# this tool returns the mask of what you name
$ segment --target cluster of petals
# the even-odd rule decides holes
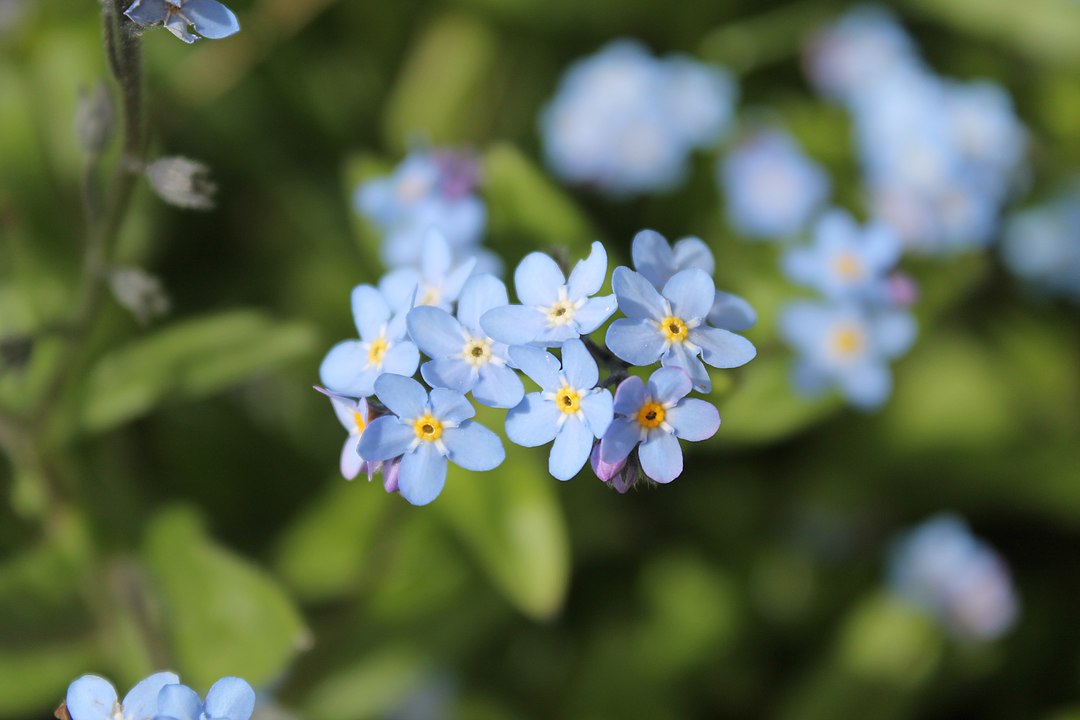
[[[97,675],[84,675],[70,684],[65,701],[65,709],[72,720],[249,720],[254,710],[256,698],[254,691],[246,681],[235,677],[224,677],[215,682],[203,701],[194,690],[180,683],[178,676],[171,672],[158,672],[137,683],[120,701],[113,685]]]
[[[192,44],[201,37],[211,39],[220,39],[233,35],[241,29],[235,14],[227,7],[216,0],[135,0],[125,9],[125,14],[130,20],[143,27],[162,25],[178,38],[187,43]],[[194,27],[195,35],[189,31],[189,27]]]

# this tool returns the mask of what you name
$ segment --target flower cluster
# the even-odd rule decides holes
[[[1016,179],[1024,174],[1027,137],[1006,91],[989,81],[961,83],[939,77],[923,64],[905,32],[885,10],[858,8],[818,35],[808,48],[807,69],[813,83],[824,93],[842,103],[853,117],[857,144],[874,216],[895,226],[906,246],[927,254],[944,253],[988,244],[998,227],[1001,207],[1013,191]]]
[[[1076,181],[1048,203],[1021,211],[1013,215],[1006,223],[1001,252],[1006,265],[1014,274],[1050,294],[1061,295],[1080,303],[1080,181]]]
[[[148,27],[160,24],[181,40],[190,44],[195,42],[201,37],[209,39],[219,39],[231,36],[241,29],[234,12],[216,0],[134,0],[124,12],[127,17],[140,26]],[[195,28],[195,35],[189,31],[189,27]]]
[[[688,157],[693,150],[719,142],[731,120],[737,88],[726,70],[677,55],[659,60],[635,40],[613,41],[593,55],[576,62],[565,75],[556,94],[540,116],[546,161],[557,175],[568,182],[585,185],[612,196],[627,196],[670,189],[678,185],[686,174]]]
[[[949,631],[962,638],[981,641],[992,640],[1004,634],[1015,622],[1018,612],[1018,603],[1007,568],[996,552],[972,535],[964,520],[950,515],[938,515],[897,539],[892,547],[888,573],[890,589],[897,595],[936,617]]]
[[[209,690],[204,701],[190,688],[180,683],[178,675],[170,672],[158,672],[138,682],[120,701],[112,684],[97,675],[84,675],[70,684],[63,707],[71,720],[249,720],[254,710],[256,698],[254,691],[246,681],[235,677],[220,678]]]
[[[673,481],[683,470],[679,438],[695,442],[713,436],[721,421],[714,405],[686,396],[693,390],[708,392],[712,384],[705,365],[731,369],[752,360],[757,350],[740,332],[757,321],[753,310],[744,299],[715,289],[711,275],[715,261],[707,246],[698,238],[684,238],[672,246],[656,232],[644,231],[635,236],[632,251],[634,265],[613,270],[613,295],[599,295],[608,275],[608,253],[598,241],[567,275],[553,258],[537,251],[526,256],[513,272],[517,303],[510,303],[506,285],[493,275],[475,272],[474,258],[453,265],[449,244],[439,231],[429,230],[421,246],[421,267],[393,269],[377,286],[361,285],[352,291],[352,309],[360,339],[338,342],[324,358],[319,376],[347,435],[340,466],[345,478],[382,472],[386,489],[419,506],[434,501],[444,486],[449,462],[477,472],[496,468],[505,455],[499,436],[474,420],[473,402],[508,410],[504,431],[511,442],[530,448],[551,443],[548,466],[552,476],[563,481],[573,478],[590,459],[598,477],[623,492],[644,476],[662,484]],[[618,311],[625,315],[608,326],[605,349],[589,338]],[[631,367],[646,367],[661,365],[646,381],[629,373]],[[540,388],[527,394],[519,371]],[[417,371],[430,390],[413,377]]]

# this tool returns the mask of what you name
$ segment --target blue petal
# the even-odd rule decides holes
[[[618,307],[630,319],[648,318],[658,322],[664,318],[664,300],[657,291],[644,276],[625,267],[617,267],[613,273],[612,286],[618,302]]]
[[[199,40],[197,36],[188,31],[188,24],[185,18],[179,14],[167,14],[163,26],[179,39],[188,44],[192,44]]]
[[[65,702],[69,713],[73,720],[111,720],[117,699],[115,688],[107,681],[99,676],[91,675],[84,675],[71,683],[68,688]]]
[[[826,334],[831,323],[829,311],[824,307],[818,304],[810,302],[793,302],[785,307],[781,312],[779,323],[779,334],[790,345],[805,352],[818,344],[821,337]]]
[[[558,289],[566,283],[565,277],[555,261],[547,255],[539,252],[533,252],[526,256],[515,269],[515,287],[519,302],[529,306],[549,306],[558,300]]]
[[[613,419],[613,403],[611,393],[605,389],[589,394],[581,398],[580,402],[582,411],[585,417],[586,424],[590,432],[597,438],[603,437]]]
[[[423,249],[420,259],[420,272],[424,280],[429,283],[441,282],[451,270],[453,258],[452,249],[444,234],[436,228],[432,227],[425,231],[423,239]]]
[[[623,461],[640,441],[641,435],[641,426],[635,421],[620,417],[613,421],[604,435],[599,446],[600,450],[600,458],[604,463],[614,464]]]
[[[454,423],[462,423],[475,415],[475,410],[462,393],[447,388],[434,388],[430,394],[430,401],[433,414],[437,419]]]
[[[506,435],[513,443],[526,447],[536,447],[550,442],[559,431],[558,422],[561,413],[553,401],[544,400],[538,392],[526,394],[521,403],[508,412],[505,424]]]
[[[413,342],[404,341],[393,344],[383,357],[381,372],[410,377],[415,373],[419,363],[419,353]]]
[[[606,332],[606,343],[609,350],[626,362],[636,366],[644,366],[657,362],[663,350],[664,340],[654,320],[648,319],[639,319],[621,318],[614,321]]]
[[[695,353],[690,352],[683,343],[677,343],[672,345],[662,359],[662,367],[680,367],[688,373],[695,389],[701,392],[709,392],[711,388],[711,380],[705,367]]]
[[[359,285],[351,292],[351,305],[354,321],[361,339],[370,342],[378,337],[381,333],[384,325],[388,323],[391,313],[385,297],[375,288],[369,285]]]
[[[711,276],[715,269],[715,263],[713,255],[706,243],[699,238],[691,236],[679,240],[674,244],[673,251],[676,269],[680,270],[692,268],[699,268]]]
[[[899,356],[906,352],[912,345],[917,334],[917,325],[914,319],[908,312],[887,312],[876,318],[873,325],[874,341],[876,346],[883,355],[890,358]]]
[[[487,406],[497,408],[511,408],[520,403],[524,395],[524,388],[520,379],[514,371],[507,367],[490,363],[480,367],[478,380],[472,390],[473,396],[476,401]]]
[[[674,402],[686,396],[692,389],[692,382],[686,371],[677,367],[662,367],[652,373],[648,381],[648,391],[653,400],[662,404]]]
[[[640,377],[632,376],[620,383],[616,389],[613,405],[614,412],[624,415],[635,415],[644,403],[645,393],[645,383]]]
[[[867,362],[858,366],[847,369],[840,379],[841,389],[846,398],[854,405],[865,410],[872,410],[881,406],[889,397],[892,391],[892,379],[888,366],[882,362]]]
[[[146,718],[152,718],[156,713],[158,706],[158,698],[164,686],[179,683],[179,677],[171,672],[160,672],[151,675],[137,683],[125,696],[122,702],[124,717],[139,720]],[[73,720],[82,720],[74,716],[73,716]]]
[[[420,306],[409,310],[407,317],[408,333],[418,348],[430,358],[436,359],[460,355],[467,340],[467,336],[458,320],[444,310],[434,307]]]
[[[391,416],[382,416],[372,421],[367,427],[361,436],[357,450],[364,459],[370,462],[374,462],[392,459],[405,453],[416,436],[413,429]]]
[[[143,26],[150,26],[155,24],[164,22],[168,8],[165,0],[136,0],[123,12],[126,16],[136,23]]]
[[[241,29],[236,15],[228,8],[215,0],[186,0],[183,6],[183,13],[189,20],[199,34],[208,39],[220,39],[233,35]],[[230,720],[244,720],[240,718],[230,718]]]
[[[198,694],[190,688],[181,684],[170,684],[164,686],[159,693],[155,716],[166,716],[175,720],[199,720],[203,709],[202,702]]]
[[[434,388],[447,388],[464,394],[474,387],[477,380],[477,376],[472,366],[464,360],[459,358],[442,358],[424,363],[421,367],[421,375],[428,384]]]
[[[713,436],[718,429],[721,421],[717,408],[707,401],[694,398],[687,398],[668,410],[665,419],[674,429],[677,437],[690,441],[701,441]]]
[[[456,428],[449,428],[444,431],[443,440],[449,452],[449,460],[468,470],[477,471],[489,471],[500,465],[505,458],[505,452],[500,439],[494,432],[474,421],[468,421]]]
[[[380,279],[378,289],[388,306],[387,316],[390,309],[397,312],[407,309],[412,306],[416,294],[421,282],[420,272],[411,267],[401,267],[386,274]]]
[[[577,310],[574,316],[574,321],[580,334],[588,334],[596,330],[613,314],[617,307],[617,302],[614,295],[591,297]]]
[[[642,275],[659,291],[677,269],[674,256],[671,247],[663,236],[652,230],[647,229],[639,232],[633,239],[631,252],[634,268]]]
[[[346,440],[343,446],[339,464],[339,467],[343,477],[348,480],[354,479],[359,473],[363,467],[364,459],[360,456],[358,448],[361,435],[350,435]]]
[[[812,397],[822,394],[830,385],[830,377],[824,370],[815,363],[801,359],[796,362],[792,369],[792,383],[798,393]]]
[[[599,371],[595,360],[583,342],[577,338],[565,342],[562,347],[562,368],[565,376],[570,385],[579,390],[594,388],[599,380]]]
[[[659,483],[669,483],[679,476],[683,469],[683,460],[682,451],[678,441],[673,435],[665,432],[651,431],[649,436],[641,445],[638,451],[642,469],[648,477]]]
[[[255,692],[245,680],[237,677],[223,677],[213,684],[207,694],[205,704],[205,711],[208,718],[226,718],[230,720],[249,720],[254,710],[256,699]]]
[[[375,392],[381,402],[394,414],[403,419],[412,419],[423,415],[428,404],[428,395],[421,384],[412,378],[394,374],[384,374],[375,381]]]
[[[714,367],[721,368],[734,368],[745,364],[756,356],[756,349],[752,343],[744,337],[726,330],[704,326],[700,326],[690,331],[690,341],[701,347],[703,360]]]
[[[607,267],[607,254],[601,242],[593,241],[590,254],[586,259],[578,262],[573,269],[567,282],[567,290],[568,298],[572,301],[591,296],[598,292],[606,279]]]
[[[745,299],[733,294],[717,290],[713,304],[707,317],[707,321],[710,325],[735,332],[743,332],[757,323],[757,313]]]
[[[533,341],[546,328],[546,320],[544,314],[533,307],[521,305],[506,305],[489,310],[483,314],[480,321],[481,327],[486,335],[500,342],[510,345],[523,345]]]
[[[503,282],[492,275],[486,274],[472,275],[463,287],[458,301],[457,312],[457,317],[461,324],[473,334],[482,332],[480,321],[481,317],[486,311],[509,304],[506,287]]]
[[[439,495],[445,484],[447,469],[447,458],[441,455],[432,442],[422,442],[414,451],[403,456],[398,472],[398,491],[410,503],[417,506],[429,504]]]
[[[585,465],[591,452],[594,437],[584,423],[576,417],[570,416],[559,430],[549,455],[549,473],[558,480],[567,481],[573,478]]]
[[[711,308],[715,297],[715,286],[710,276],[700,269],[692,268],[676,273],[663,288],[663,297],[670,301],[674,315],[685,321],[704,318]]]
[[[545,391],[550,392],[556,392],[563,386],[560,378],[561,368],[559,361],[551,354],[541,349],[525,346],[518,346],[509,348],[509,354],[515,365]]]
[[[364,369],[368,361],[368,354],[359,341],[342,341],[332,347],[321,363],[319,372],[321,384],[336,393],[352,396],[365,396],[371,394],[371,389],[363,386],[362,378]]]
[[[448,306],[456,301],[466,283],[470,277],[476,264],[476,257],[470,257],[455,268],[447,275],[441,284],[441,292],[440,303]]]
[[[782,257],[781,264],[784,274],[795,283],[811,287],[818,287],[822,273],[818,254],[815,249],[802,247],[791,249]]]
[[[573,339],[579,339],[581,334],[578,329],[576,323],[572,322],[567,324],[550,327],[545,327],[530,344],[535,346],[544,347],[561,347],[564,342]]]

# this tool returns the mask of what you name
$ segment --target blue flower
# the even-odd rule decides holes
[[[834,384],[853,405],[866,410],[877,408],[887,400],[892,391],[892,380],[888,361],[901,355],[909,349],[916,335],[916,324],[908,312],[890,310],[873,312],[855,304],[841,303],[797,302],[786,307],[780,316],[780,335],[801,354],[794,371],[794,382],[797,390],[808,395],[818,394]]]
[[[726,330],[709,326],[704,321],[715,300],[715,289],[712,279],[702,269],[692,268],[678,272],[667,282],[659,294],[644,276],[625,267],[618,267],[613,273],[613,284],[619,307],[627,317],[618,319],[609,327],[606,338],[608,348],[617,356],[632,365],[643,366],[659,361],[666,367],[680,367],[688,373],[696,390],[707,392],[711,389],[711,380],[698,355],[712,367],[725,368],[738,367],[750,361],[757,354],[753,344],[743,337]]]
[[[642,230],[634,238],[632,245],[632,256],[634,267],[641,274],[659,291],[679,271],[691,268],[698,268],[710,275],[714,274],[715,264],[713,256],[707,245],[698,237],[688,237],[677,240],[672,248],[663,236],[652,230]],[[713,326],[737,332],[745,331],[757,322],[757,314],[745,299],[733,294],[717,290],[707,320]]]
[[[137,24],[146,27],[161,24],[178,38],[187,43],[193,43],[199,38],[187,29],[192,25],[198,35],[210,39],[221,39],[237,33],[241,28],[234,12],[216,0],[134,0],[124,14]]]
[[[198,695],[189,687],[179,684],[166,685],[161,691],[158,700],[158,711],[153,720],[249,720],[254,710],[256,699],[255,692],[247,682],[237,677],[224,677],[215,682],[207,693],[205,703],[201,701]]]
[[[432,226],[427,231],[424,237],[418,268],[402,267],[388,273],[379,281],[379,289],[394,311],[407,311],[414,306],[435,306],[449,311],[472,272],[477,260],[471,257],[455,265],[453,252],[444,234]]]
[[[613,417],[611,392],[596,387],[600,374],[595,361],[581,341],[573,338],[562,345],[562,363],[548,352],[534,347],[522,346],[510,348],[511,357],[521,370],[540,386],[541,391],[527,394],[520,404],[508,413],[505,426],[508,438],[515,443],[527,447],[535,447],[554,441],[549,457],[549,473],[561,481],[570,480],[579,472],[589,458],[594,439],[604,436]]]
[[[788,238],[801,232],[828,197],[831,183],[825,172],[808,158],[788,134],[776,129],[757,131],[728,153],[718,167],[718,180],[726,196],[728,219],[734,229],[745,238],[775,240]]]
[[[387,461],[401,457],[397,472],[398,491],[412,505],[425,505],[437,498],[445,483],[448,460],[468,470],[481,471],[491,470],[503,462],[505,452],[498,436],[483,426],[471,420],[476,412],[462,394],[446,388],[435,388],[428,394],[421,384],[411,378],[387,374],[380,377],[375,384],[376,395],[392,414],[375,419],[363,434],[358,447],[359,454],[370,461]]]
[[[554,260],[543,253],[535,252],[526,256],[515,270],[515,288],[521,305],[508,305],[487,311],[481,318],[481,326],[490,337],[509,345],[521,345],[532,343],[548,347],[561,345],[564,341],[594,332],[612,315],[616,307],[614,295],[591,297],[600,290],[606,277],[607,255],[602,243],[594,242],[589,257],[577,263],[567,280]]]
[[[443,309],[432,307],[415,307],[406,317],[410,335],[421,351],[432,359],[421,366],[421,375],[431,387],[446,387],[463,394],[472,391],[475,400],[490,407],[511,408],[520,402],[524,393],[523,385],[515,372],[507,367],[508,345],[492,340],[480,327],[480,317],[489,309],[508,305],[506,286],[495,277],[485,274],[471,277],[462,289],[456,319]]]
[[[1004,263],[1014,274],[1048,293],[1064,295],[1080,303],[1080,189],[1080,182],[1076,182],[1068,190],[1046,204],[1030,208],[1014,214],[1007,222],[1001,250]]]
[[[636,447],[641,468],[648,477],[659,483],[670,483],[683,472],[683,456],[678,440],[701,441],[713,436],[721,424],[719,414],[715,406],[703,400],[686,398],[692,387],[690,376],[680,368],[671,367],[657,369],[646,383],[634,375],[620,383],[615,394],[614,411],[617,415],[602,438],[599,447],[599,462],[614,465],[623,462]]]
[[[362,471],[367,470],[369,482],[379,466],[379,463],[368,463],[361,458],[357,451],[359,440],[368,423],[373,419],[366,399],[362,398],[355,400],[316,386],[316,390],[326,395],[330,400],[336,416],[348,435],[341,452],[340,465],[341,473],[345,479],[352,480]]]
[[[412,376],[419,363],[419,353],[415,345],[406,338],[405,313],[392,314],[389,306],[379,291],[369,285],[358,285],[352,292],[352,311],[360,339],[340,342],[331,349],[320,364],[320,376],[322,384],[335,393],[352,397],[367,397],[373,393],[375,380],[384,373]]]
[[[68,686],[65,705],[72,720],[144,720],[157,715],[159,695],[164,687],[174,685],[179,682],[178,676],[170,672],[160,672],[149,676],[138,683],[127,693],[122,702],[118,702],[116,690],[107,680],[95,675],[85,675],[77,679]]]
[[[898,237],[891,227],[880,223],[872,223],[864,229],[860,228],[849,214],[840,210],[832,210],[819,219],[814,230],[813,246],[789,250],[784,256],[783,268],[790,279],[818,291],[830,299],[856,299],[876,303],[887,302],[889,294],[887,275],[899,260],[902,248]]]

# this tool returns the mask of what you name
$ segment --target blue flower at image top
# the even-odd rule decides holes
[[[432,226],[425,232],[417,267],[401,267],[386,274],[379,282],[379,289],[393,310],[397,312],[416,306],[432,306],[449,310],[475,267],[476,259],[470,256],[455,265],[453,251],[444,234]]]
[[[220,39],[233,35],[241,29],[236,16],[230,9],[216,0],[134,0],[124,14],[139,26],[148,27],[161,24],[178,38],[187,43],[193,43],[200,37],[211,39]],[[188,30],[189,26],[194,27],[197,36]]]
[[[115,687],[105,679],[95,675],[85,675],[72,682],[68,688],[65,701],[66,710],[73,720],[143,720],[157,716],[159,695],[164,687],[179,683],[179,677],[171,672],[158,672],[138,682],[119,702]]]
[[[388,461],[401,457],[397,472],[397,490],[412,505],[425,505],[433,501],[444,488],[449,461],[472,471],[488,471],[500,465],[506,456],[498,435],[470,419],[476,414],[474,409],[462,393],[445,388],[434,388],[429,394],[420,383],[409,377],[385,373],[375,381],[375,394],[391,414],[379,417],[369,424],[358,445],[358,453],[368,461]]]
[[[212,685],[206,696],[205,703],[201,701],[197,693],[187,686],[180,684],[167,685],[162,688],[158,700],[158,711],[154,720],[249,720],[254,710],[256,699],[256,694],[247,682],[237,677],[226,677],[220,679]]]

